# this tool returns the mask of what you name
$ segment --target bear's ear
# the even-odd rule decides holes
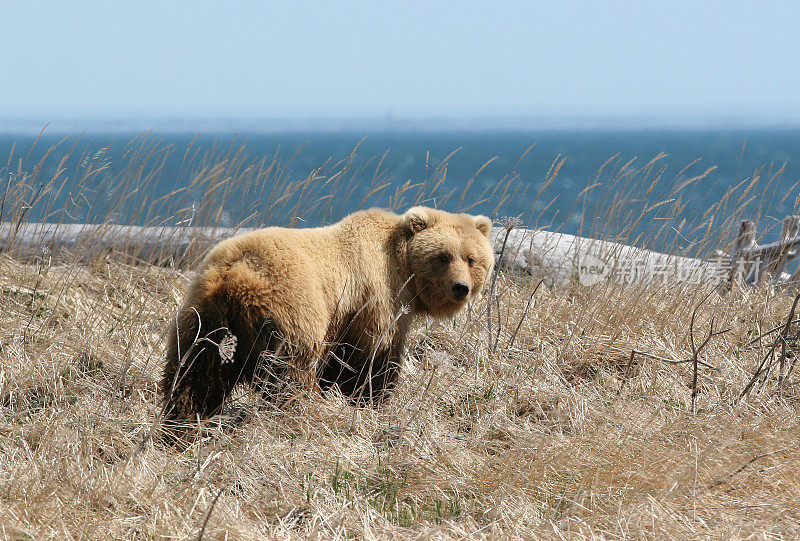
[[[492,221],[487,217],[482,215],[474,216],[476,226],[478,230],[488,238],[490,235],[492,227]]]
[[[429,209],[425,207],[413,207],[406,212],[403,216],[404,217],[406,226],[407,226],[413,235],[431,226],[432,224],[432,216]]]

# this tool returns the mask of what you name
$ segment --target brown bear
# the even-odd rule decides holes
[[[169,332],[166,363],[161,384],[166,416],[173,419],[207,417],[218,412],[231,391],[239,382],[254,385],[268,399],[290,392],[319,393],[335,385],[354,402],[379,403],[397,381],[406,335],[414,315],[425,314],[438,318],[451,317],[482,289],[495,261],[489,239],[492,223],[487,217],[458,214],[417,206],[402,215],[375,209],[357,212],[330,226],[304,229],[266,228],[227,239],[211,249],[200,266]]]

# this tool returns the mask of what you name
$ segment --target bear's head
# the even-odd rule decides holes
[[[483,288],[492,270],[494,263],[494,255],[490,242],[491,220],[484,216],[474,216],[466,214],[455,214],[424,207],[415,207],[408,210],[403,216],[408,236],[408,260],[414,283],[418,301],[425,312],[435,317],[451,317],[466,305],[467,301],[477,295]]]

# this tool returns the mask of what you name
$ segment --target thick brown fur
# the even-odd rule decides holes
[[[268,228],[227,239],[213,248],[201,264],[169,332],[166,364],[161,385],[168,419],[207,417],[218,412],[234,387],[241,382],[256,386],[270,400],[287,393],[312,393],[337,385],[343,394],[358,402],[381,401],[397,380],[406,335],[414,315],[426,314],[439,318],[451,317],[481,291],[495,262],[489,240],[491,224],[489,218],[416,207],[401,215],[374,209],[355,213],[328,227],[304,229]]]

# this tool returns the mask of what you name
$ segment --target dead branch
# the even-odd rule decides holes
[[[746,348],[752,345],[756,342],[765,337],[785,327],[785,323],[784,323],[771,329],[767,331],[752,339],[742,346]],[[792,324],[800,322],[800,319],[796,319],[791,322]]]
[[[693,416],[696,412],[696,400],[699,393],[698,384],[698,373],[699,375],[698,365],[700,364],[699,355],[708,344],[712,337],[723,333],[729,330],[714,332],[714,319],[711,320],[709,332],[704,341],[697,347],[694,338],[694,325],[696,318],[697,311],[702,304],[709,298],[710,294],[705,296],[698,305],[694,308],[690,322],[689,332],[690,344],[692,352],[692,356],[691,361],[693,365],[693,374],[691,387],[692,391],[691,395],[692,411]]]
[[[531,293],[521,316],[515,329],[506,347],[511,348],[517,334],[520,329],[522,324],[526,317],[535,294],[539,288],[542,284],[544,280],[540,280]]]
[[[730,268],[728,282],[728,288],[732,287],[734,283],[741,282],[749,283],[748,279],[751,272],[751,265],[744,263],[749,259],[748,255],[749,251],[757,248],[755,237],[755,223],[749,219],[742,222],[733,247],[730,254],[729,263]]]
[[[692,362],[696,362],[694,358],[676,360],[667,358],[632,348],[627,365],[624,372],[624,376],[616,395],[619,395],[623,391],[625,384],[629,378],[630,372],[636,355],[638,355],[671,364],[680,364]],[[696,359],[697,364],[718,372],[719,368],[698,359]],[[724,333],[729,331],[731,329],[727,329],[723,331],[716,332],[715,335]]]
[[[680,364],[693,362],[694,358],[676,360],[663,357],[639,350],[633,349],[631,353],[631,360],[634,355],[639,355],[671,364]],[[698,364],[707,368],[717,371],[719,371],[719,368],[698,359]],[[718,332],[714,334],[721,334],[730,330],[731,329],[726,329],[726,330]]]
[[[787,319],[779,334],[771,345],[768,352],[764,357],[748,383],[740,394],[739,400],[749,394],[758,381],[765,381],[769,371],[776,362],[772,358],[779,345],[781,345],[781,356],[779,357],[778,364],[783,367],[786,360],[787,346],[786,341],[788,337],[791,325],[794,320],[795,313],[797,306],[800,301],[800,292],[795,297]]]
[[[750,465],[759,460],[773,455],[780,454],[796,449],[798,445],[794,445],[789,447],[770,452],[757,455],[750,459],[723,479],[717,480],[709,484],[708,488],[714,488],[728,482],[735,476],[746,469]]]

